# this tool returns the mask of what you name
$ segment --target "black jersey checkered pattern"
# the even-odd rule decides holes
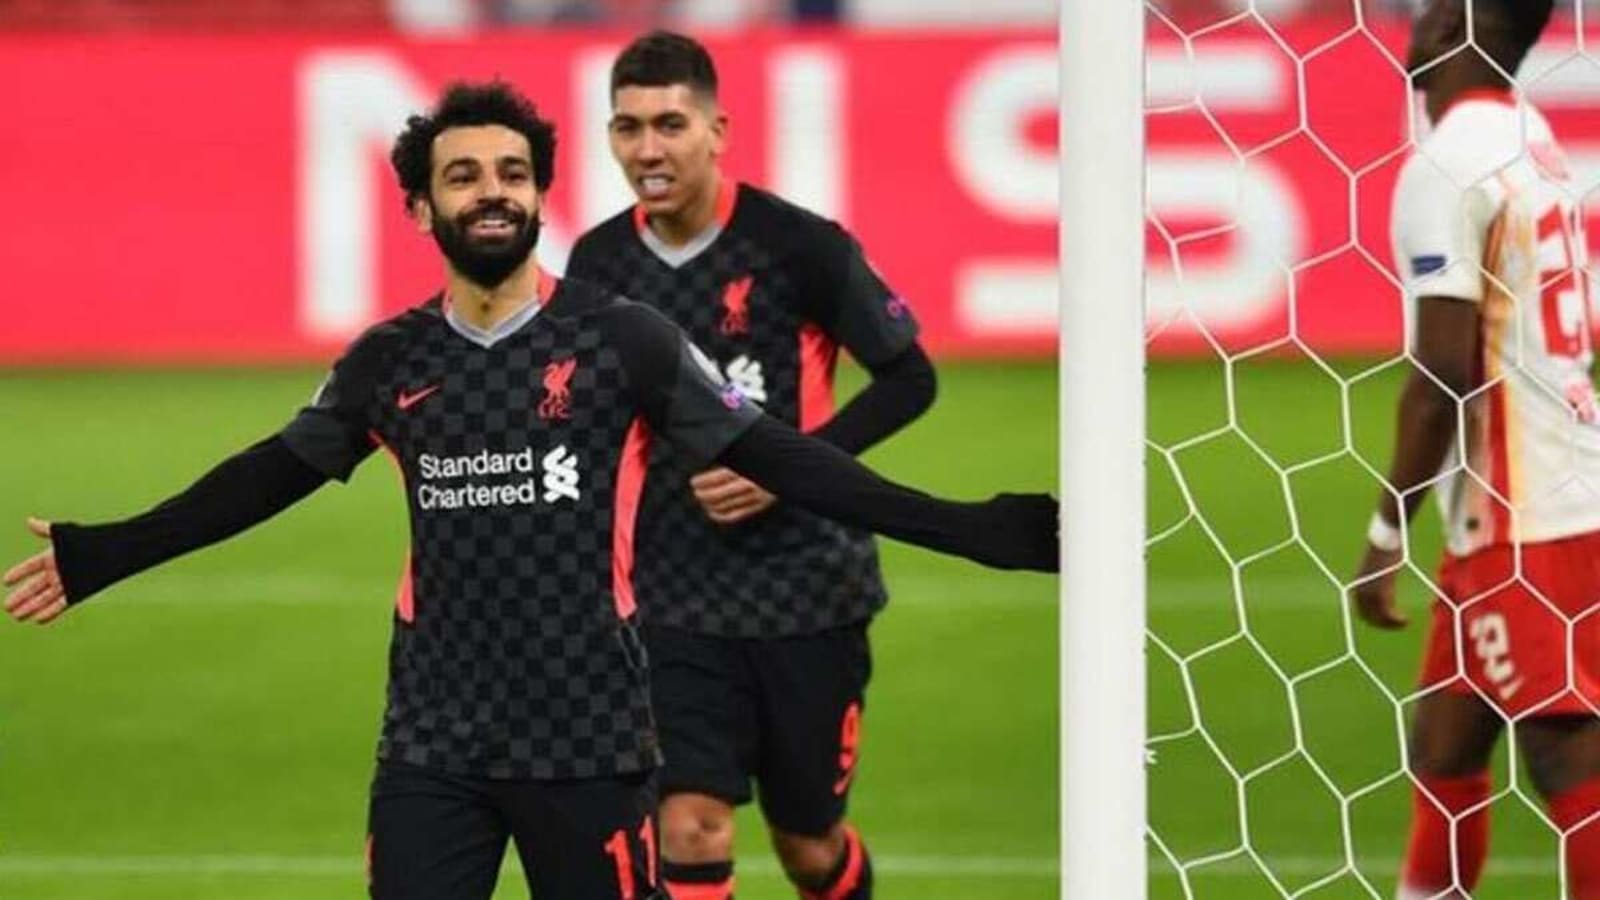
[[[914,341],[915,328],[899,302],[861,260],[859,248],[836,225],[758,189],[741,184],[731,218],[710,246],[680,267],[669,266],[644,244],[631,212],[619,215],[586,234],[574,249],[568,271],[660,309],[772,416],[801,425],[801,331],[810,323],[869,363],[891,358]],[[637,579],[641,608],[650,621],[728,638],[806,634],[866,620],[887,602],[872,536],[780,503],[758,517],[733,527],[713,524],[692,496],[687,480],[699,470],[695,462],[669,450],[653,454],[639,525]],[[727,292],[748,277],[745,322],[730,328]],[[886,305],[905,322],[891,321],[882,311]],[[830,279],[823,272],[844,273]]]
[[[551,779],[600,776],[651,768],[659,763],[643,651],[617,592],[613,566],[619,468],[636,418],[703,453],[716,453],[758,414],[750,407],[735,409],[707,378],[684,374],[682,341],[660,317],[569,280],[530,323],[486,348],[452,329],[435,301],[372,330],[340,362],[317,400],[283,432],[292,449],[330,475],[344,476],[370,449],[359,442],[364,428],[391,453],[403,471],[412,525],[410,602],[397,605],[380,758],[449,772],[499,778]],[[688,435],[674,407],[702,412]],[[555,391],[565,403],[545,403]]]

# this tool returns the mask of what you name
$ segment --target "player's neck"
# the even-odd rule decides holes
[[[539,269],[530,255],[529,260],[504,281],[491,289],[470,280],[452,269],[449,274],[447,289],[451,312],[462,321],[482,330],[489,330],[536,300],[539,292]]]
[[[1497,73],[1491,70],[1437,78],[1428,88],[1425,99],[1426,111],[1430,121],[1436,124],[1455,105],[1463,100],[1486,96],[1510,98],[1510,85]]]
[[[704,189],[675,214],[669,216],[651,215],[648,221],[651,231],[665,244],[672,247],[680,247],[688,244],[711,227],[718,217],[718,200],[723,189],[723,174],[718,170],[714,170]]]

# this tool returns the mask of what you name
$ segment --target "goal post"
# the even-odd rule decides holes
[[[1146,896],[1145,633],[1144,121],[1143,3],[1130,0],[1063,0],[1059,24],[1060,78],[1060,471],[1063,575],[1060,626],[1062,896],[1068,900],[1115,897],[1140,900]]]

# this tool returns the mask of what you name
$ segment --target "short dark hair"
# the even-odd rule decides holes
[[[680,84],[686,85],[697,94],[711,98],[717,97],[718,77],[711,56],[702,44],[688,36],[670,31],[656,30],[638,37],[619,54],[611,68],[611,94],[626,86],[662,87]]]
[[[1554,0],[1470,0],[1478,27],[1474,29],[1475,41],[1483,53],[1509,74],[1514,74],[1532,46],[1537,43],[1553,12]],[[1486,19],[1493,22],[1493,26],[1485,28]]]
[[[408,203],[428,197],[432,170],[432,144],[439,134],[452,127],[500,125],[522,134],[529,142],[535,187],[546,191],[554,179],[555,128],[551,122],[540,117],[534,104],[508,84],[498,79],[485,83],[458,82],[449,85],[430,113],[410,116],[396,140],[389,158]]]

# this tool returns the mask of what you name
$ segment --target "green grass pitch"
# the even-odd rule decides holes
[[[391,597],[404,546],[403,504],[390,466],[367,464],[349,487],[331,487],[255,531],[122,584],[47,630],[0,623],[0,898],[324,898],[359,896],[366,788],[379,716]],[[1212,859],[1187,874],[1194,897],[1257,898],[1304,890],[1353,861],[1380,896],[1390,896],[1409,798],[1397,772],[1396,712],[1384,693],[1409,691],[1421,629],[1387,636],[1345,624],[1337,591],[1316,560],[1348,578],[1376,484],[1347,454],[1338,385],[1305,362],[1268,361],[1235,366],[1231,414],[1220,364],[1162,363],[1150,371],[1150,437],[1173,454],[1150,453],[1150,529],[1167,535],[1150,549],[1150,646],[1151,824],[1178,860]],[[889,543],[884,559],[894,600],[874,629],[876,664],[853,816],[871,840],[883,898],[1044,898],[1057,896],[1056,580],[994,571]],[[90,520],[133,513],[182,486],[217,459],[277,427],[316,385],[316,370],[17,371],[0,374],[1,562],[33,552],[23,515]],[[901,481],[962,498],[1055,484],[1055,368],[1041,364],[945,364],[936,410],[868,459]],[[1554,843],[1531,807],[1510,794],[1498,803],[1485,898],[1555,896]],[[1349,390],[1352,447],[1384,467],[1399,373],[1386,370]],[[740,819],[740,897],[790,898],[755,818]],[[1183,883],[1157,852],[1149,870],[1153,897],[1183,897]],[[1303,896],[1368,897],[1349,873]],[[508,861],[497,897],[525,897],[514,862]],[[1427,519],[1415,548],[1432,569],[1434,519]],[[1423,587],[1411,578],[1406,603],[1419,615]],[[1188,519],[1174,464],[1200,517]]]

